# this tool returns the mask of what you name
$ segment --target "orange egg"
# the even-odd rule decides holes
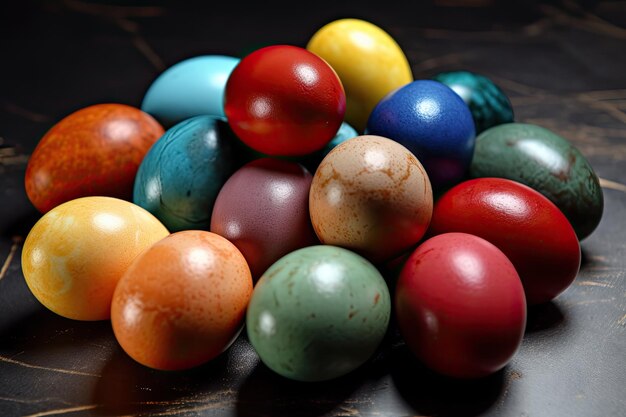
[[[119,282],[113,298],[112,309],[112,324],[115,335],[122,348],[134,359],[144,365],[161,370],[177,370],[190,368],[211,360],[231,345],[241,329],[253,286],[250,270],[243,256],[235,246],[224,238],[211,232],[190,230],[175,233],[157,243],[138,257]]]
[[[101,320],[110,318],[110,306],[116,284],[134,259],[140,252],[169,234],[166,228],[149,212],[129,202],[109,197],[86,197],[67,202],[52,209],[37,222],[26,238],[22,254],[22,267],[26,282],[35,297],[50,310],[64,317],[81,320]]]

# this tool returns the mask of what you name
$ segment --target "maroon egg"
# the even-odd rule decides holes
[[[242,252],[248,263],[254,279],[258,279],[266,269],[281,257],[297,249],[318,243],[310,221],[308,206],[309,190],[313,176],[300,164],[275,159],[263,158],[246,164],[232,175],[222,188],[216,200],[212,214],[210,230],[228,239]]]

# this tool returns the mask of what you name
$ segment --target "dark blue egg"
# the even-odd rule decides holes
[[[234,139],[226,122],[212,116],[196,116],[180,123],[169,129],[152,147],[146,155],[140,166],[135,180],[133,202],[151,212],[172,232],[190,229],[209,229],[212,210],[219,191],[232,172],[233,168],[231,143]]]
[[[367,134],[383,136],[397,141],[413,152],[424,166],[435,189],[440,189],[460,181],[466,173],[472,158],[475,140],[475,129],[471,112],[465,103],[452,89],[441,83],[429,80],[419,80],[408,84],[392,92],[379,102],[370,115],[367,127]]]

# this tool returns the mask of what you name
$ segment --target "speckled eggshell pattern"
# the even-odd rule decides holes
[[[563,212],[574,228],[580,241],[585,238],[595,230],[601,220],[604,204],[603,194],[597,176],[592,167],[582,154],[570,142],[547,129],[535,125],[519,123],[512,123],[495,127],[486,131],[477,138],[475,153],[469,174],[474,177],[498,177],[510,179],[527,185],[543,194],[549,199]]]
[[[238,170],[231,176],[220,191],[215,204],[211,221],[211,231],[225,237],[238,247],[248,262],[254,278],[257,279],[274,262],[291,251],[318,243],[311,225],[308,209],[308,199],[312,176],[305,168],[297,163],[268,158],[264,158],[249,163]]]
[[[396,90],[381,100],[372,112],[368,121],[367,134],[378,135],[392,139],[403,145],[416,155],[424,166],[435,189],[440,189],[458,182],[464,177],[470,164],[474,148],[475,130],[471,112],[462,99],[449,87],[436,81],[428,80],[418,80]]]
[[[322,243],[344,247],[358,252],[373,262],[379,262],[391,259],[418,242],[425,232],[431,219],[433,204],[432,190],[427,174],[416,157],[403,146],[389,139],[376,136],[360,136],[346,141],[331,151],[318,167],[312,182],[309,200],[311,219],[316,233]]]
[[[448,86],[462,98],[465,103],[469,106],[476,128],[476,135],[493,126],[513,122],[514,118],[513,110],[510,101],[503,91],[488,78],[482,75],[466,71],[456,71],[452,72],[441,73],[435,76],[434,80],[438,81]]]
[[[304,381],[318,381],[332,379],[348,373],[360,366],[370,358],[383,338],[389,322],[391,305],[389,292],[384,280],[375,267],[363,258],[345,249],[329,246],[313,246],[293,252],[276,262],[262,277],[255,288],[247,313],[247,325],[248,337],[265,365],[284,377]]]
[[[232,71],[239,62],[238,58],[216,55],[194,57],[180,62],[169,68],[157,77],[147,91],[142,103],[142,110],[152,115],[167,127],[171,126],[191,117],[201,115],[210,115],[225,118],[223,99],[226,83]]]
[[[116,284],[138,254],[170,233],[152,214],[129,202],[109,197],[84,197],[59,205],[44,215],[33,227],[25,240],[22,255],[22,268],[26,282],[33,294],[44,306],[63,317],[80,320],[104,320],[109,318],[111,301]]]
[[[190,368],[211,360],[229,347],[240,331],[252,290],[252,281],[249,269],[243,257],[234,245],[218,235],[204,231],[183,231],[171,235],[157,243],[141,254],[132,264],[119,282],[113,298],[111,319],[115,335],[124,350],[135,360],[149,367],[165,370],[177,370]]]
[[[214,203],[219,191],[233,170],[232,142],[235,137],[229,137],[230,130],[227,123],[211,116],[197,116],[178,124],[167,131],[150,150],[144,159],[138,171],[134,186],[133,202],[153,213],[171,231],[194,229],[208,229]]]

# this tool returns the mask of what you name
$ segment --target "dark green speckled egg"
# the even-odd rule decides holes
[[[582,240],[593,232],[599,223],[603,212],[603,196],[598,177],[589,163],[580,152],[570,142],[547,129],[536,125],[517,123],[509,123],[489,129],[478,136],[470,172],[471,177],[495,177],[506,178],[526,184],[546,196],[563,212],[574,228],[579,239]]]
[[[345,249],[332,246],[311,246],[293,252],[280,259],[265,272],[255,287],[247,312],[247,330],[250,341],[263,361],[270,369],[287,378],[303,381],[320,381],[335,378],[351,372],[370,358],[383,338],[390,319],[390,295],[384,279],[373,265],[363,258]]]
[[[512,107],[508,98],[501,89],[485,76],[466,71],[451,72],[441,73],[435,76],[434,79],[448,86],[460,96],[470,109],[474,120],[477,134],[493,126],[502,124],[512,122],[514,116]]]

